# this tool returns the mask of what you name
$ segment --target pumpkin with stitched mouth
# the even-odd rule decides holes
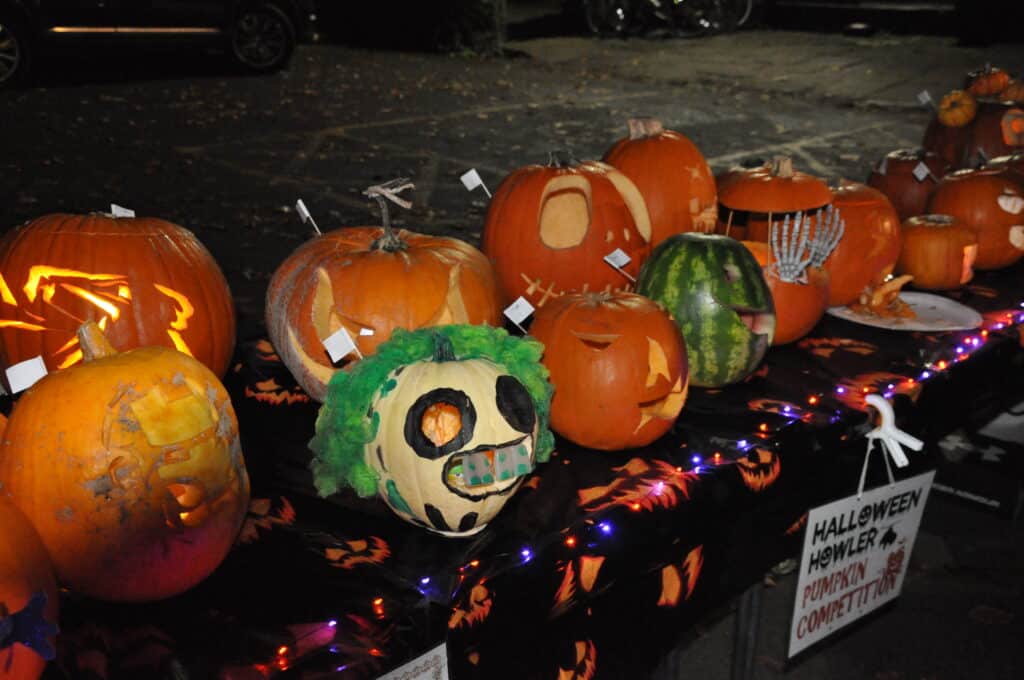
[[[317,490],[326,497],[347,484],[363,497],[378,494],[396,515],[409,522],[447,536],[468,536],[483,530],[539,462],[546,462],[553,447],[553,437],[547,426],[552,388],[540,360],[541,343],[509,336],[504,330],[480,326],[451,325],[408,332],[400,329],[375,353],[332,378],[310,447],[315,454],[313,469]]]
[[[771,294],[756,257],[739,242],[723,235],[687,233],[672,236],[657,247],[641,270],[637,285],[637,292],[658,302],[670,313],[682,332],[687,347],[691,384],[704,387],[719,387],[740,381],[754,371],[766,353],[774,335],[776,318]]]
[[[605,293],[568,294],[551,301],[536,312],[530,331],[545,347],[543,362],[548,369],[555,388],[551,413],[552,428],[561,435],[580,445],[602,450],[616,450],[649,444],[670,430],[686,401],[688,386],[687,354],[682,335],[667,313],[654,302],[636,293]]]

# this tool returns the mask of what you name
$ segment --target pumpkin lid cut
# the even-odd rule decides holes
[[[738,171],[719,186],[719,202],[725,207],[732,210],[763,213],[807,211],[821,208],[832,202],[832,193],[824,181],[811,175],[794,170],[792,160],[787,157],[778,157],[771,162],[756,168]]]

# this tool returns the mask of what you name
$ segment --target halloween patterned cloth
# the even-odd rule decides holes
[[[598,453],[560,442],[550,462],[541,465],[485,531],[468,539],[446,539],[401,521],[378,499],[360,499],[350,492],[320,500],[313,489],[307,448],[318,406],[296,386],[266,340],[243,341],[226,382],[237,410],[254,498],[237,544],[214,576],[182,596],[147,605],[108,605],[64,594],[57,659],[46,670],[48,680],[148,678],[373,678],[446,641],[452,678],[644,678],[677,643],[688,625],[759,580],[770,567],[797,553],[808,508],[854,491],[864,453],[864,434],[872,427],[862,405],[865,392],[891,394],[902,427],[927,441],[906,476],[935,465],[935,441],[969,417],[965,405],[991,411],[1019,391],[1024,365],[1020,331],[1023,263],[1002,272],[986,273],[952,297],[984,313],[984,331],[927,333],[888,331],[826,317],[808,339],[771,351],[758,372],[740,384],[717,390],[694,389],[673,431],[643,450]],[[885,475],[879,464],[868,477]]]

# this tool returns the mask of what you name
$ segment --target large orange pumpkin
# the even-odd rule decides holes
[[[42,355],[50,372],[80,362],[82,354],[74,332],[83,321],[95,321],[103,327],[113,345],[120,350],[156,345],[175,348],[200,360],[220,377],[225,373],[234,348],[235,318],[232,299],[227,283],[212,256],[190,231],[166,221],[148,218],[117,218],[104,214],[79,215],[57,214],[43,217],[8,232],[0,243],[0,361],[6,366]]]
[[[678,327],[657,303],[632,292],[565,294],[537,310],[529,332],[546,347],[541,362],[548,368],[555,390],[551,410],[551,426],[556,432],[581,445],[602,450],[615,450],[649,444],[669,430],[685,403],[689,381],[686,346]]]
[[[932,290],[951,290],[969,282],[973,277],[973,265],[977,252],[977,234],[955,218],[947,215],[922,215],[908,218],[902,225],[903,246],[896,267],[897,274],[909,274],[913,276],[913,285],[917,288]]]
[[[949,165],[933,151],[906,149],[900,149],[888,153],[879,165],[873,169],[867,181],[867,185],[884,193],[896,210],[901,221],[923,213],[929,196],[941,177],[948,171]],[[930,173],[919,180],[913,172],[922,162],[928,169]]]
[[[717,219],[717,201],[715,180],[705,159],[695,144],[681,133],[663,129],[661,121],[646,118],[628,120],[629,136],[619,140],[605,153],[604,160],[618,169],[633,181],[643,196],[649,213],[652,233],[651,242],[652,248],[672,234],[694,231],[709,233],[714,230]]]
[[[1024,189],[1006,175],[997,171],[973,170],[962,170],[946,176],[933,193],[928,204],[928,213],[950,215],[958,219],[978,233],[978,251],[974,267],[983,270],[997,269],[1011,265],[1024,255]]]
[[[567,292],[606,291],[630,288],[630,280],[603,259],[618,248],[632,259],[623,270],[635,279],[643,260],[650,254],[652,229],[644,199],[634,183],[623,173],[603,162],[586,161],[565,167],[553,162],[547,166],[532,165],[516,170],[503,180],[491,202],[482,236],[482,250],[493,262],[501,290],[509,301],[523,296],[536,307],[541,307],[552,298]]]
[[[142,348],[119,354],[107,343],[97,325],[89,322],[78,333],[86,362],[46,376],[22,395],[12,413],[0,447],[0,490],[32,521],[51,557],[58,579],[68,587],[94,598],[123,601],[149,601],[176,595],[200,582],[222,562],[233,542],[248,509],[249,487],[232,403],[217,377],[197,360],[164,347]]]
[[[982,68],[977,69],[968,73],[964,83],[968,92],[977,97],[992,97],[1001,93],[1010,83],[1010,76],[1004,69],[987,64]]]
[[[1011,155],[995,157],[985,164],[983,169],[987,171],[993,171],[1004,174],[1011,180],[1019,184],[1024,185],[1024,152],[1019,152]]]
[[[823,265],[830,275],[829,306],[846,305],[855,301],[867,285],[879,282],[891,273],[899,255],[901,245],[899,216],[887,197],[880,191],[856,182],[841,182],[833,191],[835,198],[833,205],[839,212],[845,224],[844,237]]]
[[[283,362],[306,392],[314,399],[323,402],[327,384],[336,370],[322,342],[343,327],[364,356],[371,354],[398,328],[411,329],[448,324],[479,324],[500,325],[503,306],[491,264],[481,252],[461,240],[392,229],[386,208],[383,204],[383,227],[347,227],[325,233],[302,245],[279,266],[269,283],[266,301],[266,323],[271,342]]]
[[[978,113],[969,127],[964,149],[964,167],[975,168],[984,164],[986,160],[1024,150],[1024,110],[1011,102],[984,101],[979,104]]]
[[[59,603],[56,583],[48,555],[36,532],[26,518],[9,500],[0,495],[0,680],[34,680],[41,675],[48,659],[53,657],[53,635],[46,632],[56,632]],[[3,620],[13,623],[16,617],[24,634],[29,627],[35,629],[21,639],[15,640],[8,637],[13,631],[4,632]]]

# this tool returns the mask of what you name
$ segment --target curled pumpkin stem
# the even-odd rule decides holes
[[[566,147],[548,151],[549,158],[548,163],[548,167],[557,168],[569,167],[580,163],[579,159],[576,157],[571,148]]]
[[[380,207],[382,218],[383,235],[371,244],[371,249],[392,252],[406,249],[407,245],[393,230],[387,201],[390,201],[403,208],[408,209],[412,208],[412,202],[401,198],[398,194],[403,191],[416,187],[408,178],[396,178],[383,184],[371,186],[362,192],[365,196],[375,199]]]

